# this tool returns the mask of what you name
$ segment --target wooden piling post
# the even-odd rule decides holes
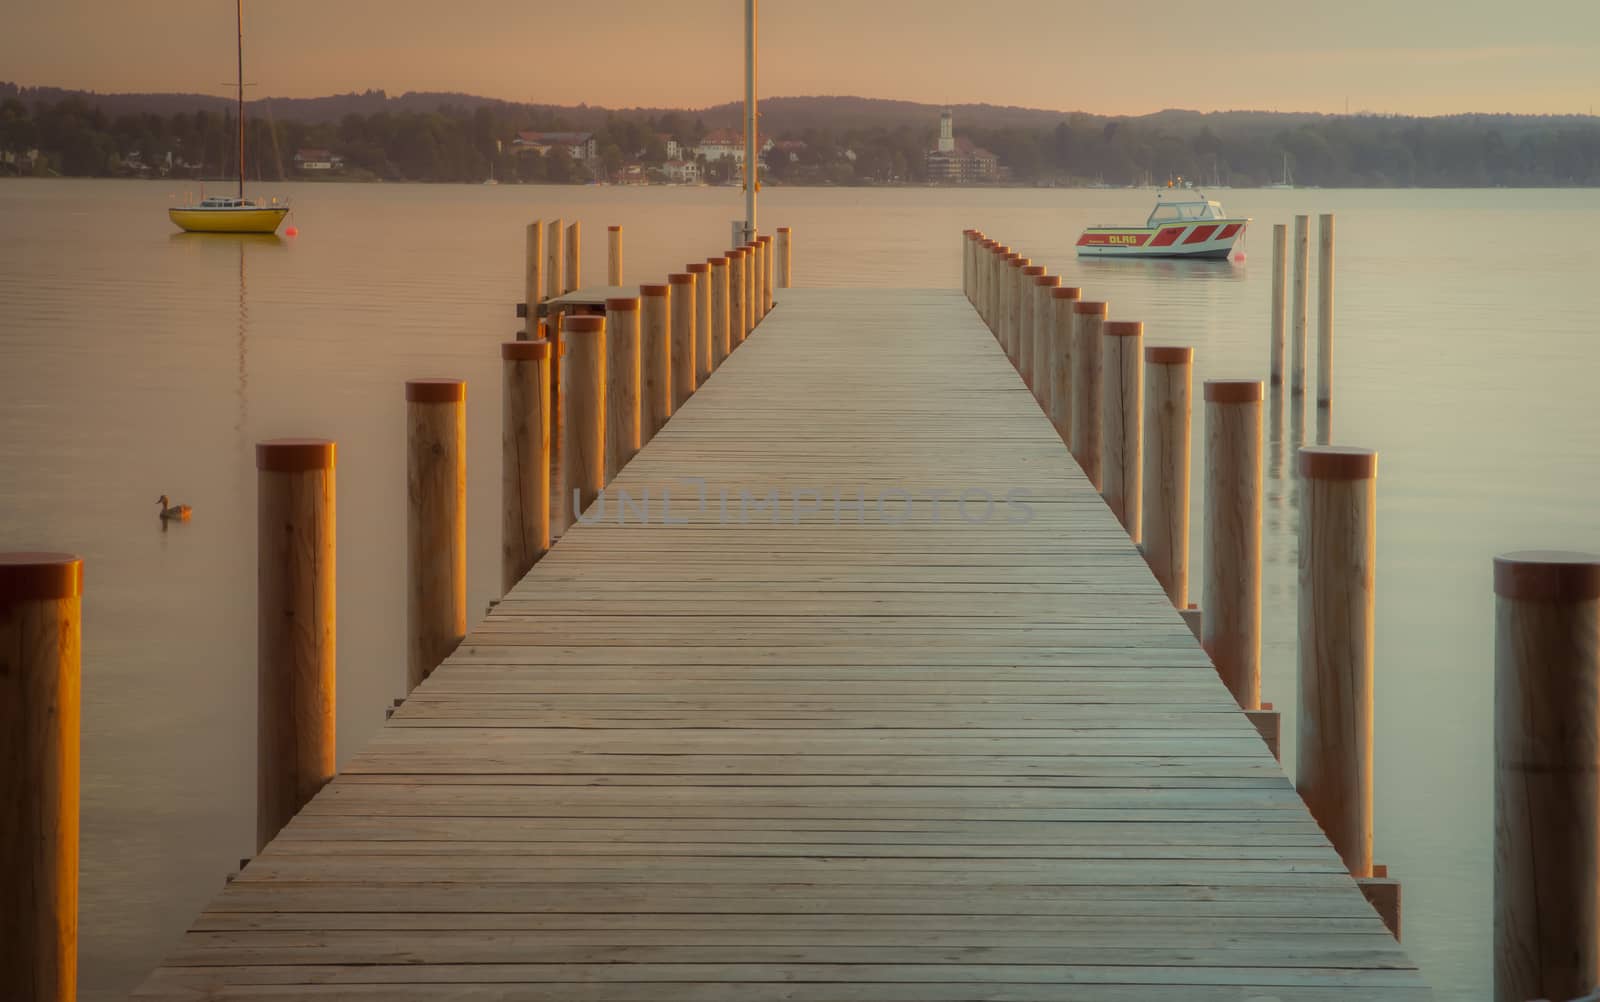
[[[776,279],[779,288],[787,289],[792,287],[792,228],[787,226],[777,227],[777,235],[776,244],[777,248]]]
[[[1292,394],[1298,395],[1304,392],[1306,371],[1309,233],[1309,216],[1297,215],[1294,222],[1294,254],[1293,263],[1290,344],[1290,384]]]
[[[977,308],[980,318],[990,330],[991,334],[996,334],[992,319],[993,275],[998,243],[991,238],[985,238],[980,244],[976,265],[976,276],[978,296]]]
[[[1033,353],[1034,391],[1043,413],[1047,416],[1051,415],[1054,375],[1051,363],[1053,355],[1052,337],[1056,327],[1055,301],[1052,294],[1061,281],[1059,276],[1042,274],[1034,278],[1031,293],[1033,297],[1031,341],[1034,349]]]
[[[1600,777],[1600,556],[1575,552],[1529,551],[1503,554],[1494,560],[1495,620],[1495,789],[1494,1002],[1521,1002],[1529,998],[1570,999],[1594,990],[1600,977]]]
[[[1024,269],[1031,267],[1031,261],[1014,252],[1010,257],[1005,274],[1005,330],[1012,346],[1012,354],[1014,365],[1026,384],[1028,376],[1024,373],[1023,344],[1021,328],[1022,313],[1021,296]]]
[[[607,425],[607,364],[608,358],[606,317],[594,315],[568,315],[564,320],[564,342],[567,346],[567,363],[564,368],[566,409],[561,426],[563,439],[561,455],[566,496],[563,501],[571,522],[576,522],[606,485]]]
[[[1374,592],[1377,453],[1370,450],[1313,445],[1299,450],[1300,502],[1298,613],[1298,792],[1354,877],[1368,877],[1372,870],[1372,796]]]
[[[438,665],[454,651],[466,634],[466,510],[465,381],[450,379],[419,379],[406,382],[408,483],[408,655],[407,694],[424,681]]]
[[[765,244],[758,235],[749,245],[753,266],[751,270],[751,292],[752,332],[764,317],[763,278],[765,267]]]
[[[569,292],[575,291],[581,287],[581,224],[576,221],[568,225],[566,233],[564,291]]]
[[[544,245],[545,257],[544,274],[546,299],[556,298],[564,293],[563,271],[564,257],[563,253],[564,231],[563,222],[560,218],[546,222]]]
[[[1319,270],[1317,346],[1318,350],[1317,401],[1320,406],[1331,403],[1332,368],[1333,362],[1334,270],[1335,220],[1333,214],[1321,214],[1319,222]]]
[[[756,325],[759,321],[759,283],[758,274],[760,269],[759,254],[759,245],[752,241],[743,245],[745,276],[745,335],[747,339],[753,333]]]
[[[709,263],[700,262],[687,265],[686,271],[693,277],[695,320],[695,376],[694,385],[696,389],[705,383],[712,370],[711,278]]]
[[[671,416],[673,399],[673,373],[671,317],[671,286],[664,284],[641,285],[640,334],[641,370],[640,447],[650,442]]]
[[[697,328],[696,279],[694,273],[675,273],[668,276],[671,310],[670,321],[671,395],[671,409],[674,414],[697,389]]]
[[[0,759],[0,803],[4,803],[5,821],[0,827],[0,981],[0,997],[27,1002],[76,1002],[80,820],[81,636],[82,560],[65,553],[0,552],[0,740],[6,748]]]
[[[509,592],[550,548],[551,435],[550,372],[551,343],[547,340],[506,342],[500,346],[503,363],[502,425],[502,497],[503,501],[501,581],[502,595]]]
[[[708,258],[710,273],[710,294],[711,370],[718,369],[732,349],[732,312],[730,308],[731,284],[729,277],[732,262],[728,256]]]
[[[544,296],[544,232],[542,222],[536,221],[527,225],[525,240],[525,263],[524,300],[526,312],[524,331],[528,339],[536,338],[538,330],[537,306]]]
[[[1103,326],[1108,309],[1108,303],[1096,301],[1078,301],[1074,307],[1074,326],[1072,342],[1071,451],[1091,484],[1099,491],[1102,483],[1101,456],[1102,423],[1100,397],[1100,355]]]
[[[608,226],[608,256],[607,285],[613,287],[621,286],[623,282],[623,234],[622,227],[618,225]]]
[[[1190,441],[1193,349],[1186,346],[1146,346],[1145,351],[1144,418],[1145,442],[1142,493],[1142,553],[1175,608],[1187,608],[1190,492]]]
[[[963,293],[970,302],[974,300],[973,291],[973,259],[972,255],[975,231],[970,228],[963,230],[961,247],[962,259],[962,285]]]
[[[761,274],[762,296],[762,312],[763,316],[770,313],[774,305],[774,259],[775,251],[773,238],[770,234],[759,237],[762,248],[762,270]]]
[[[989,311],[987,323],[996,338],[1006,350],[1009,358],[1010,350],[1001,321],[1003,302],[1003,287],[1001,279],[1010,255],[1010,249],[996,241],[990,251],[987,300]]]
[[[1273,280],[1271,298],[1270,353],[1269,376],[1271,385],[1279,386],[1283,383],[1285,343],[1287,257],[1287,225],[1275,224],[1273,228]]]
[[[1024,383],[1033,391],[1036,400],[1041,396],[1035,378],[1035,365],[1036,357],[1035,332],[1036,280],[1044,275],[1047,269],[1043,266],[1030,264],[1020,269],[1018,280],[1017,329],[1019,340],[1019,355]]]
[[[1102,324],[1101,357],[1102,495],[1135,544],[1141,540],[1143,379],[1143,350],[1142,323],[1135,321],[1108,321]]]
[[[1205,416],[1205,531],[1202,567],[1202,644],[1230,692],[1244,710],[1260,709],[1261,540],[1263,477],[1261,458],[1263,382],[1256,380],[1207,380],[1204,386]]]
[[[609,484],[641,448],[642,353],[641,348],[640,301],[636,296],[606,299],[607,391],[605,454],[605,484]]]
[[[1048,367],[1051,381],[1049,415],[1062,441],[1070,447],[1071,439],[1072,376],[1073,340],[1075,325],[1075,306],[1081,298],[1081,288],[1058,286],[1049,290],[1053,303],[1052,328],[1048,335],[1050,341]]]
[[[735,248],[726,253],[728,268],[729,354],[743,342],[748,332],[744,328],[745,307],[744,300],[746,284],[744,279],[745,261],[744,250]]]

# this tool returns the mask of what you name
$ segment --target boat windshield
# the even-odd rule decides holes
[[[1225,215],[1220,204],[1214,201],[1196,201],[1192,202],[1162,202],[1157,204],[1148,219],[1148,225],[1153,226],[1163,223],[1187,220],[1222,219]]]

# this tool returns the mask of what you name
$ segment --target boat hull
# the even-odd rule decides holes
[[[289,210],[286,206],[219,208],[169,208],[169,217],[174,224],[188,232],[256,234],[274,234]]]
[[[1154,227],[1089,227],[1080,237],[1076,247],[1078,256],[1102,257],[1178,258],[1224,260],[1230,257],[1235,246],[1245,233],[1248,219],[1174,221]]]

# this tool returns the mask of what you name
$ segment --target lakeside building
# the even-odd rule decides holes
[[[670,159],[663,164],[662,168],[664,179],[670,183],[689,184],[698,184],[701,180],[701,172],[699,162],[692,160]]]
[[[344,165],[344,158],[325,149],[308,149],[298,149],[293,159],[294,167],[299,171],[324,173],[341,170]]]
[[[588,162],[596,160],[598,156],[597,141],[592,133],[582,132],[552,132],[520,131],[512,143],[513,150],[520,154],[537,153],[542,155],[554,150],[564,150],[572,159]]]
[[[926,175],[930,181],[948,183],[987,183],[1002,180],[1003,171],[995,154],[974,144],[969,140],[954,136],[952,111],[946,108],[941,115],[940,133],[936,146],[925,154]]]

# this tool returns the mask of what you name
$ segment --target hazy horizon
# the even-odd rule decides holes
[[[1174,4],[1145,0],[1106,11],[1041,0],[1007,7],[1002,17],[952,0],[888,0],[870,5],[832,0],[789,6],[769,1],[761,10],[760,93],[769,96],[852,96],[933,104],[982,104],[1110,115],[1140,115],[1167,109],[1438,115],[1461,113],[1591,114],[1600,97],[1600,6],[1583,0],[1538,0],[1511,7],[1489,0],[1392,5],[1361,0],[1337,8],[1245,0],[1199,18]],[[696,109],[742,99],[742,4],[737,0],[690,0],[674,5],[617,0],[600,19],[590,12],[502,0],[458,0],[444,17],[426,0],[392,0],[378,17],[356,6],[283,0],[246,9],[245,59],[251,97],[304,98],[370,90],[455,92],[522,103]],[[61,0],[22,14],[21,29],[0,37],[0,65],[16,84],[99,91],[225,93],[234,74],[233,5],[215,0],[171,0],[157,19],[134,7],[86,0]]]

